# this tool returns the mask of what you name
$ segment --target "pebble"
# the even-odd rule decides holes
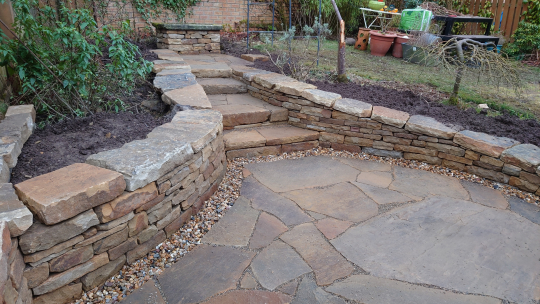
[[[330,148],[318,148],[310,150],[282,154],[275,156],[263,156],[249,159],[243,158],[228,160],[227,171],[217,191],[205,204],[204,208],[171,237],[159,245],[145,257],[130,265],[125,265],[119,273],[110,279],[103,285],[85,292],[81,298],[71,303],[82,304],[90,304],[117,303],[141,286],[147,281],[161,273],[173,263],[200,244],[201,239],[234,203],[239,196],[242,182],[242,170],[244,165],[252,163],[271,162],[287,159],[296,159],[311,156],[325,156],[351,158],[381,162],[393,165],[427,171],[477,183],[501,191],[506,195],[515,196],[535,205],[539,205],[540,198],[534,194],[525,192],[508,185],[504,185],[467,173],[435,165],[428,164],[412,160],[398,159],[370,155],[363,153],[353,153],[345,151],[335,151]]]

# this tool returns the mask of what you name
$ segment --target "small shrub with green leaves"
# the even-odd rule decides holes
[[[540,50],[540,24],[535,24],[523,21],[519,23],[519,25],[515,32],[513,33],[512,37],[514,41],[508,44],[505,50],[510,56],[514,56],[527,55],[532,53],[536,50]]]
[[[18,101],[33,102],[40,114],[46,114],[50,120],[68,116],[82,116],[100,109],[108,111],[119,111],[125,107],[121,97],[131,93],[138,81],[144,79],[151,70],[152,64],[141,57],[138,47],[124,39],[122,30],[129,30],[129,24],[124,22],[121,29],[115,29],[105,26],[99,29],[90,11],[83,9],[71,9],[64,7],[55,8],[45,5],[39,5],[37,0],[20,0],[11,2],[15,13],[14,31],[20,39],[8,39],[4,34],[0,35],[0,65],[6,66],[9,74],[17,76],[20,86],[19,95],[13,97]]]

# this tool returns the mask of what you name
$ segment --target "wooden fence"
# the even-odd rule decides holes
[[[527,4],[522,2],[524,0],[470,0],[469,5],[469,14],[477,16],[480,15],[493,18],[493,32],[497,33],[498,32],[509,40],[512,34],[518,27],[518,23],[524,19],[522,14],[527,8]],[[480,28],[480,26],[470,26],[465,29],[468,31],[481,33],[485,30]],[[486,12],[491,12],[491,16],[486,16]]]

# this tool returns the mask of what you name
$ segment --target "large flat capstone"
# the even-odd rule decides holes
[[[520,144],[508,149],[503,151],[501,155],[501,159],[506,163],[519,167],[526,171],[534,173],[537,169],[540,164],[540,148],[534,145],[530,144]]]
[[[182,88],[168,91],[163,94],[161,98],[166,103],[170,105],[182,105],[189,106],[195,109],[209,109],[213,107],[211,105],[202,86],[198,84],[195,84]]]
[[[405,126],[406,130],[413,132],[446,139],[452,139],[457,131],[439,122],[433,118],[420,115],[414,115],[410,117]]]
[[[26,206],[21,202],[16,194],[12,184],[8,183],[0,184],[0,221],[6,222],[10,230],[11,237],[15,237],[24,233],[33,223],[33,216]]]
[[[160,89],[165,92],[172,90],[178,89],[197,84],[196,77],[191,73],[182,73],[180,74],[174,74],[159,76],[155,78],[153,83],[156,88]]]
[[[456,143],[462,146],[471,150],[485,154],[492,157],[498,158],[504,150],[505,150],[519,144],[519,142],[515,140],[509,138],[503,137],[496,137],[488,134],[466,130],[460,132],[456,134],[453,140]]]
[[[16,185],[15,188],[20,198],[39,218],[45,225],[52,225],[61,222],[87,210],[112,200],[124,192],[126,185],[123,177],[120,173],[87,164],[77,163],[52,172],[25,181]]]
[[[510,211],[492,208],[466,201],[441,197],[433,197],[419,203],[399,208],[348,230],[342,235],[331,242],[346,258],[368,272],[373,276],[415,283],[428,284],[461,292],[486,295],[519,303],[533,303],[540,298],[540,259],[540,226],[529,221]]]
[[[125,144],[122,148],[102,152],[92,155],[87,158],[86,162],[92,165],[112,170],[120,173],[124,176],[127,191],[133,191],[144,186],[160,177],[193,157],[193,149],[189,143],[181,144],[175,141],[150,138],[143,140],[138,140]]]

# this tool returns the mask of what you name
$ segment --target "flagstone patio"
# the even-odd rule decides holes
[[[247,165],[240,196],[234,205],[203,239],[204,244],[200,245],[155,279],[150,281],[122,302],[129,303],[358,303],[376,304],[397,303],[472,303],[537,303],[540,299],[540,213],[537,207],[516,198],[507,198],[499,191],[476,184],[428,172],[362,160],[319,156]]]

